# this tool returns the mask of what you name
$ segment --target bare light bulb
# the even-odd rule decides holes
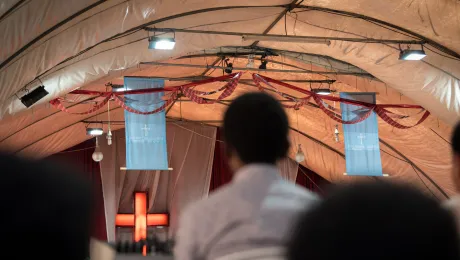
[[[305,160],[305,156],[301,148],[301,147],[300,143],[298,146],[298,150],[295,156],[295,159],[297,163],[300,163],[304,161]]]
[[[112,134],[110,129],[109,128],[106,138],[107,138],[107,142],[109,146],[112,145]]]
[[[246,66],[246,68],[253,68],[255,67],[254,60],[254,55],[252,54],[248,56],[248,62]]]
[[[334,133],[336,143],[337,141],[337,144],[340,140],[339,137],[340,133],[338,129],[338,125],[336,125]]]
[[[92,155],[92,159],[96,162],[98,162],[102,161],[103,157],[103,153],[101,152],[98,144],[98,140],[96,136],[96,147]]]

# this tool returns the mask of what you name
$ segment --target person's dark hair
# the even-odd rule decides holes
[[[313,260],[324,259],[336,260],[349,259],[357,260],[372,259],[459,259],[460,253],[458,236],[454,217],[436,201],[409,187],[383,183],[361,183],[343,187],[334,192],[316,207],[303,215],[295,228],[291,240],[288,245],[288,260],[309,259]]]
[[[2,210],[1,222],[2,223],[1,235],[5,238],[2,243],[3,252],[21,258],[75,259],[82,260],[89,256],[90,229],[91,219],[91,188],[89,182],[82,178],[81,174],[75,173],[70,169],[62,168],[50,162],[38,161],[31,161],[7,155],[0,154],[1,183],[0,194]]]
[[[284,110],[280,104],[275,98],[263,93],[248,93],[237,98],[229,107],[224,116],[223,128],[223,132],[228,152],[236,152],[240,159],[246,164],[253,163],[267,163],[274,164],[276,161],[285,157],[289,148],[288,132],[289,128],[288,119]]]
[[[457,124],[455,128],[453,133],[451,142],[452,146],[452,149],[455,154],[460,155],[460,123],[458,124]]]

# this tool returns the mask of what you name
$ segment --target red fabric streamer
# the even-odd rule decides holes
[[[264,76],[257,74],[253,74],[263,79],[268,82],[271,82],[290,89],[295,90],[304,94],[315,96],[316,95],[320,96],[321,99],[326,100],[344,103],[354,105],[356,106],[369,107],[369,108],[375,106],[375,104],[340,98],[329,96],[325,96],[319,95],[315,93],[283,82]],[[382,107],[383,108],[407,108],[424,109],[424,108],[418,105],[397,104],[379,104],[378,106]]]
[[[50,101],[50,104],[54,106],[56,108],[64,112],[76,115],[83,115],[90,114],[100,109],[108,103],[112,96],[112,94],[110,93],[106,93],[103,95],[102,96],[106,98],[101,102],[95,105],[94,107],[87,111],[78,113],[71,112],[63,105],[59,99],[55,99]]]
[[[198,94],[202,94],[207,95],[215,93],[224,89],[226,89],[219,98],[222,99],[228,96],[233,92],[237,85],[238,81],[242,74],[241,72],[214,78],[212,78],[179,86],[164,88],[146,89],[117,92],[104,92],[84,90],[77,90],[70,92],[70,94],[93,95],[98,95],[105,98],[104,100],[96,105],[88,111],[80,113],[74,113],[69,111],[61,102],[58,98],[50,101],[50,104],[56,108],[64,112],[77,115],[83,115],[92,113],[100,109],[107,104],[112,97],[115,97],[115,101],[119,104],[126,110],[133,113],[142,114],[146,115],[161,112],[176,98],[179,90],[185,91],[189,91],[190,96],[194,96],[196,100],[204,100],[204,104],[208,104],[212,103],[195,95]],[[173,93],[170,99],[166,101],[164,105],[152,111],[144,112],[136,110],[128,106],[120,96],[127,94],[143,94],[159,92],[165,92],[168,91],[172,91]],[[227,80],[232,79],[226,85],[217,91],[209,92],[204,92],[192,90],[189,88],[204,84]]]
[[[166,101],[165,101],[163,105],[152,111],[144,112],[140,111],[130,107],[127,105],[126,104],[121,97],[117,96],[115,96],[115,101],[122,107],[127,111],[132,113],[146,115],[158,113],[162,111],[168,106],[175,100],[177,96],[177,92],[173,92],[169,99]]]
[[[329,117],[338,122],[344,124],[353,124],[361,122],[367,118],[368,118],[373,110],[384,121],[394,127],[401,129],[407,129],[418,125],[425,121],[431,113],[425,110],[424,108],[418,105],[403,105],[381,104],[377,105],[369,103],[334,97],[328,96],[321,96],[313,92],[293,86],[289,84],[257,74],[253,74],[253,78],[255,83],[262,92],[263,88],[259,85],[261,81],[273,88],[278,92],[280,92],[268,83],[271,82],[313,97],[313,98],[323,112],[325,112]],[[324,100],[326,100],[359,106],[364,108],[368,108],[370,110],[366,114],[352,121],[344,121],[333,112],[326,107]],[[410,126],[405,126],[397,122],[390,117],[399,118],[405,118],[408,116],[402,116],[387,110],[386,108],[402,108],[421,109],[425,112],[418,122],[414,125]],[[288,106],[292,108],[296,106]]]
[[[340,118],[337,117],[335,113],[325,107],[321,99],[316,95],[313,98],[323,112],[331,118],[336,121],[343,124],[355,124],[363,121],[368,118],[371,114],[374,108],[369,108],[367,112],[362,116],[354,120],[349,121],[345,121]]]
[[[387,111],[381,107],[377,106],[374,110],[380,118],[392,126],[397,128],[400,129],[408,129],[416,126],[420,124],[426,120],[430,114],[430,112],[428,111],[426,111],[417,123],[411,126],[406,126],[402,125],[390,118],[387,114],[388,111]]]
[[[282,104],[283,107],[288,108],[293,108],[297,110],[301,107],[308,103],[308,102],[311,97],[311,95],[301,98],[297,99],[286,95],[267,82],[264,78],[258,77],[260,75],[256,74],[253,74],[253,79],[255,84],[258,88],[260,91],[264,92],[264,88],[262,87],[260,83],[261,81],[272,88],[276,93],[296,103],[294,105],[290,105]]]
[[[217,99],[217,100],[221,100],[231,95],[235,89],[242,74],[241,72],[235,75],[225,86],[225,90]],[[194,102],[198,103],[199,104],[212,104],[216,102],[213,100],[208,100],[196,95],[197,92],[188,88],[183,88],[181,89],[184,95],[189,98]]]
[[[261,92],[265,90],[261,85],[262,82],[271,88],[278,94],[296,103],[293,105],[282,104],[286,108],[291,108],[298,109],[308,103],[310,98],[312,97],[324,113],[337,122],[344,124],[353,124],[358,123],[366,119],[374,111],[383,120],[392,126],[401,129],[407,129],[418,125],[425,121],[431,113],[417,105],[405,105],[379,104],[379,105],[335,97],[329,96],[322,96],[310,91],[264,76],[257,74],[252,75],[254,82]],[[90,114],[103,107],[113,97],[115,97],[115,101],[126,110],[130,112],[145,115],[157,113],[162,111],[174,101],[180,91],[194,102],[201,104],[212,104],[216,102],[199,96],[200,95],[210,95],[218,92],[224,90],[217,100],[221,100],[231,95],[237,86],[242,73],[241,72],[190,83],[179,86],[165,88],[133,90],[120,92],[103,92],[83,90],[76,90],[71,92],[71,94],[98,95],[105,98],[103,101],[96,105],[88,111],[80,113],[72,113],[63,105],[59,99],[55,99],[49,102],[54,106],[62,111],[73,114],[80,115]],[[160,107],[152,111],[144,112],[129,107],[120,96],[126,94],[142,94],[172,91],[170,98]],[[339,102],[362,107],[368,109],[366,113],[355,120],[347,121],[343,121],[340,115],[337,115],[335,108],[330,107],[324,100]],[[407,118],[408,116],[399,115],[387,110],[387,108],[401,108],[422,109],[418,114],[425,112],[418,122],[414,125],[410,126],[405,126],[397,122],[393,118]],[[215,91],[208,92],[192,90],[191,87],[225,80],[230,80],[225,86]],[[297,98],[286,95],[270,84],[270,82],[299,92],[308,95],[302,98]]]

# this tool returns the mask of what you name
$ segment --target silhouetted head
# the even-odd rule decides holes
[[[453,134],[451,142],[452,148],[453,157],[452,164],[453,162],[452,175],[453,179],[457,189],[457,192],[460,192],[460,122],[455,128]]]
[[[289,146],[288,133],[289,127],[287,115],[281,105],[275,98],[263,93],[258,92],[245,94],[237,98],[229,107],[224,116],[223,131],[229,158],[230,166],[235,170],[242,166],[247,164],[258,163],[275,164],[280,159],[284,158],[287,154]]]
[[[2,243],[3,252],[23,258],[69,259],[82,260],[89,256],[90,221],[91,215],[90,208],[91,194],[89,184],[77,174],[72,171],[47,162],[35,162],[6,155],[0,155],[1,182],[0,195],[2,210],[1,218],[2,228],[1,235],[5,238]]]
[[[304,214],[295,230],[288,247],[288,260],[308,259],[313,260],[325,259],[334,260],[351,259],[355,260],[382,259],[459,259],[460,253],[458,236],[453,216],[437,202],[412,188],[380,182],[382,183],[361,183],[343,187],[335,191],[315,208]]]

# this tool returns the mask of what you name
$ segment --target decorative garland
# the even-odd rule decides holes
[[[373,111],[383,120],[392,126],[401,129],[407,129],[418,125],[425,121],[431,113],[425,110],[424,108],[418,105],[402,105],[374,104],[363,102],[328,96],[322,96],[310,91],[299,88],[286,83],[257,74],[253,74],[253,79],[256,85],[262,90],[261,83],[266,84],[275,89],[277,93],[281,93],[276,88],[269,84],[269,82],[294,90],[312,97],[323,112],[331,118],[336,121],[343,124],[355,124],[361,122],[370,116],[371,112]],[[354,120],[349,121],[345,121],[338,117],[334,110],[331,110],[326,107],[324,100],[326,100],[358,106],[369,109],[364,115],[363,115]],[[398,115],[385,109],[387,108],[400,108],[421,109],[425,112],[418,122],[411,126],[406,126],[399,123],[392,119],[391,116]],[[405,119],[408,116],[404,116]]]
[[[312,97],[322,111],[331,118],[336,121],[343,124],[355,124],[361,122],[369,117],[374,112],[384,121],[394,127],[401,129],[407,129],[418,125],[425,121],[431,113],[420,106],[416,105],[402,105],[374,104],[346,99],[330,96],[325,96],[264,76],[257,74],[252,75],[255,84],[261,92],[266,90],[262,85],[263,83],[273,90],[279,95],[293,102],[293,105],[282,104],[285,108],[292,109],[298,109],[307,104]],[[85,112],[78,113],[70,112],[61,102],[58,98],[50,101],[50,104],[64,112],[72,114],[81,115],[90,114],[104,107],[113,97],[116,102],[128,112],[145,115],[157,113],[162,111],[176,100],[180,92],[192,101],[199,104],[212,104],[230,96],[235,90],[242,75],[241,72],[190,83],[178,86],[164,88],[133,90],[117,92],[105,92],[82,90],[76,90],[69,93],[71,94],[94,95],[105,98],[89,110]],[[156,93],[157,92],[172,92],[168,99],[161,106],[151,111],[143,112],[130,107],[122,96],[124,95]],[[358,106],[365,112],[353,120],[344,121],[338,113],[338,109],[331,107],[325,100]],[[406,126],[397,122],[392,118],[402,119],[410,116],[400,115],[387,110],[387,108],[398,108],[421,109],[417,114],[424,112],[421,118],[413,126]],[[193,87],[215,82],[225,81],[229,80],[224,86],[214,91],[205,92],[191,89]],[[280,91],[270,83],[276,84],[296,91],[306,95],[305,97],[297,98],[288,95]],[[222,92],[216,100],[212,100],[201,97],[218,93]]]
[[[60,110],[67,113],[77,115],[83,115],[90,114],[102,108],[113,98],[124,109],[129,112],[146,115],[157,113],[162,111],[177,99],[179,91],[196,103],[203,104],[211,104],[215,102],[206,99],[197,95],[210,95],[218,92],[224,90],[217,100],[221,100],[231,95],[235,89],[242,74],[242,72],[204,80],[179,86],[164,88],[149,89],[133,90],[117,92],[105,92],[82,90],[77,90],[70,92],[70,94],[93,95],[104,97],[104,100],[100,102],[87,111],[79,113],[69,111],[58,98],[50,101],[51,105]],[[168,100],[163,103],[160,107],[152,111],[143,112],[135,109],[127,105],[125,100],[121,95],[134,94],[144,94],[162,92],[168,92],[168,90],[172,92]],[[211,92],[203,92],[190,89],[196,86],[221,81],[231,79],[227,84],[218,90]]]

